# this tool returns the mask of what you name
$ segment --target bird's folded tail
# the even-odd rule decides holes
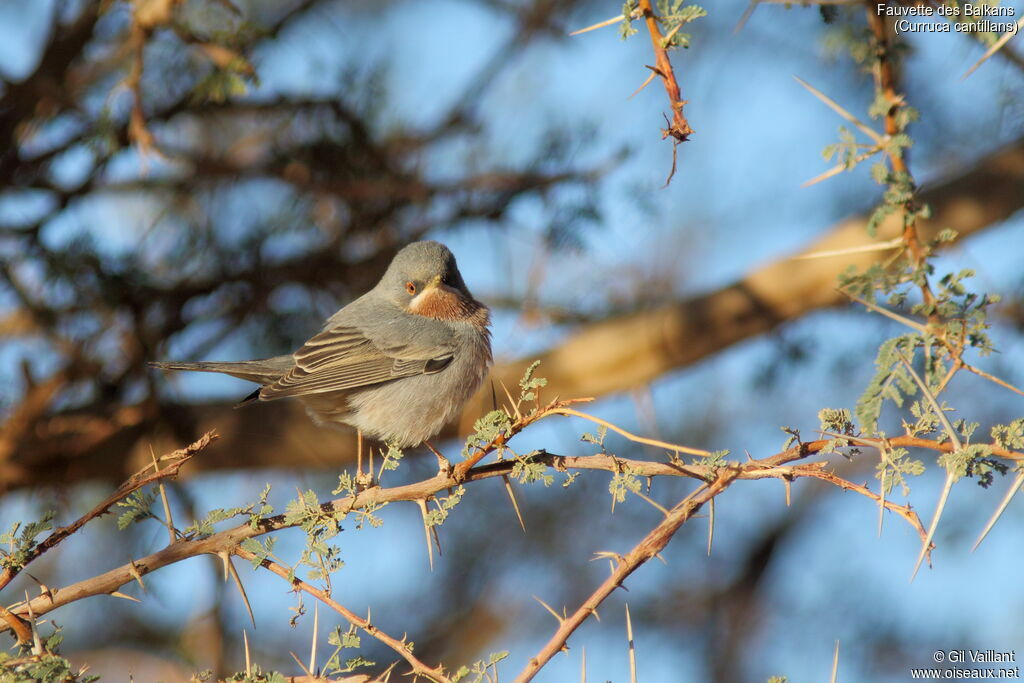
[[[245,380],[265,385],[274,382],[290,369],[295,364],[291,356],[279,356],[273,358],[257,360],[230,362],[149,362],[150,366],[161,370],[170,371],[177,370],[221,373]]]

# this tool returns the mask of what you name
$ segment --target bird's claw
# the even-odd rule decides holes
[[[468,461],[457,464],[452,471],[452,477],[456,483],[462,483],[465,479],[472,465],[473,464]]]
[[[373,486],[373,482],[374,478],[372,472],[363,472],[361,471],[356,473],[355,482],[358,490],[364,490]]]

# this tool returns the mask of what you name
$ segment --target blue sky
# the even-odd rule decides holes
[[[673,55],[695,136],[679,149],[679,167],[670,187],[661,189],[670,164],[670,146],[659,138],[666,98],[657,82],[629,98],[648,73],[649,43],[642,33],[623,43],[613,27],[507,56],[515,62],[478,104],[493,154],[513,165],[522,161],[552,121],[576,132],[572,158],[582,166],[609,158],[624,146],[633,153],[603,184],[604,225],[584,235],[585,250],[558,255],[557,267],[547,268],[542,301],[577,309],[600,311],[618,286],[628,292],[655,273],[665,275],[676,295],[710,290],[801,247],[845,215],[871,206],[880,194],[866,167],[803,190],[798,185],[828,168],[820,149],[836,140],[840,120],[793,79],[798,75],[861,116],[870,102],[870,81],[825,55],[817,10],[761,5],[740,33],[731,31],[747,4],[732,1],[694,25],[692,49]],[[988,493],[967,481],[955,489],[938,536],[936,567],[907,582],[918,548],[915,535],[897,519],[888,518],[882,538],[875,537],[876,508],[863,498],[827,491],[768,580],[775,609],[749,655],[752,679],[785,673],[793,681],[826,679],[836,638],[842,641],[839,680],[864,680],[872,653],[857,650],[862,629],[910,628],[921,643],[909,665],[926,666],[935,647],[1015,648],[1024,643],[1024,593],[1012,576],[1022,518],[1019,498],[977,553],[968,548],[1008,483],[1002,480]],[[692,444],[765,456],[782,446],[782,424],[813,430],[820,407],[851,407],[871,373],[871,351],[896,329],[860,311],[814,313],[781,334],[810,343],[814,357],[770,389],[757,389],[750,379],[760,367],[777,361],[779,335],[751,340],[653,384],[651,390],[659,431]],[[346,64],[386,61],[387,121],[429,125],[510,31],[492,12],[467,2],[431,2],[353,11],[343,3],[294,27],[258,59],[262,85],[252,96],[277,93],[329,94]],[[919,181],[937,178],[1015,135],[1023,119],[1021,73],[997,57],[964,82],[960,77],[982,49],[959,35],[920,35],[913,39],[909,101],[924,112],[911,162]],[[577,680],[584,645],[591,679],[629,680],[622,617],[624,600],[734,571],[732,563],[760,523],[786,514],[778,482],[747,482],[724,494],[716,507],[716,550],[705,557],[705,520],[687,526],[666,553],[667,565],[644,566],[605,606],[602,623],[590,622],[573,637],[571,654],[554,659],[539,681]],[[345,533],[346,566],[337,579],[339,601],[358,612],[370,606],[401,633],[401,607],[431,589],[417,511],[409,505],[387,508],[384,529]],[[501,236],[482,224],[439,236],[453,248],[473,292],[483,299],[524,291],[551,208],[535,201],[516,204]],[[939,260],[940,269],[976,267],[984,290],[1019,294],[1024,225],[1020,216],[954,248]],[[59,240],[82,228],[104,237],[112,249],[135,249],[157,209],[138,197],[116,197],[82,206],[66,224],[47,227],[48,239]],[[195,618],[215,595],[216,574],[199,558],[159,574],[142,609],[173,626]],[[270,476],[278,509],[298,487],[329,492],[331,476],[263,472],[234,476],[208,475],[187,484],[199,508],[225,507],[251,500]],[[641,680],[704,680],[698,640],[649,630],[634,616]],[[277,577],[246,572],[239,563],[260,622],[253,643],[275,653],[283,636],[307,643],[311,619],[281,636],[292,598]],[[501,574],[491,586],[525,622],[541,610],[530,594],[554,603],[574,577],[549,575],[546,567],[523,567]],[[22,75],[30,67],[42,5],[0,5],[0,71]],[[518,357],[557,342],[566,330],[524,328],[506,313],[495,320],[495,346],[498,357]],[[617,515],[597,519],[610,528],[606,544],[589,550],[627,550],[657,521],[655,511],[634,498]],[[580,452],[581,423],[551,420],[516,438],[519,451],[544,446],[556,452]],[[1011,394],[978,391],[966,381],[953,389],[975,417],[1024,415],[1024,401]],[[489,508],[496,491],[473,491],[455,515],[484,516],[497,535],[520,533],[509,510]],[[502,677],[515,673],[556,626],[552,620],[502,642],[513,653]],[[249,390],[231,378],[194,376],[177,383],[179,395],[239,397]],[[1023,381],[1021,337],[1005,327],[995,330],[1002,356],[993,360],[1011,383]],[[599,402],[591,411],[637,432],[643,429],[633,397],[619,395]],[[426,160],[429,174],[444,178],[472,158],[472,151],[455,147]],[[915,484],[912,505],[930,517],[941,479],[932,471]],[[2,501],[0,527],[20,518],[38,502],[21,493]],[[115,549],[111,521],[67,544],[71,556],[89,549],[91,532]],[[613,4],[591,6],[566,23],[583,27],[619,11]],[[251,342],[236,334],[210,357],[245,357]],[[58,612],[61,624],[100,610],[93,600]],[[0,370],[9,377],[24,349],[8,345]],[[279,555],[296,557],[300,546],[294,533],[282,535]],[[234,593],[226,596],[239,629],[247,619]],[[705,425],[706,444],[687,442],[687,427]],[[537,488],[523,493],[528,505],[559,493]],[[665,504],[680,488],[655,484],[654,497]],[[582,580],[592,580],[585,553],[578,558]],[[150,550],[163,543],[163,531],[153,525]],[[598,496],[604,475],[584,475]],[[74,567],[50,567],[59,576],[75,580]],[[851,373],[836,370],[844,359],[859,363]],[[992,104],[998,95],[1011,99],[1005,107]]]

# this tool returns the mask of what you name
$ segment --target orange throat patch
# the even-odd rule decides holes
[[[486,325],[487,317],[486,309],[477,301],[461,297],[457,291],[449,287],[442,285],[425,291],[412,301],[409,307],[409,312],[426,317],[451,322],[479,322]]]

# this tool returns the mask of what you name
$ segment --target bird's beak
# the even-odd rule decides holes
[[[433,290],[438,290],[438,293],[443,293],[455,296],[461,299],[463,298],[461,291],[442,282],[442,275],[435,275],[425,286],[421,294],[425,294]]]

